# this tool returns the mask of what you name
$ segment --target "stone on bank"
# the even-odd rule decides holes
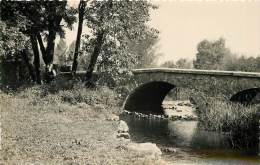
[[[145,143],[129,143],[126,148],[131,151],[133,151],[137,152],[142,153],[153,156],[161,156],[162,154],[161,150],[159,149],[155,143],[152,143],[149,142]]]
[[[122,120],[120,120],[118,126],[118,133],[120,133],[129,132],[129,128],[126,122]]]

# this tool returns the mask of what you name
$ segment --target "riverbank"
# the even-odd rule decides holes
[[[198,114],[199,120],[202,124],[205,129],[215,131],[231,131],[234,129],[250,129],[254,123],[255,122],[259,123],[258,122],[258,111],[259,107],[256,103],[256,105],[247,105],[247,106],[237,103],[233,103],[229,101],[219,100],[215,98],[206,97],[203,104],[198,105],[198,109],[197,107],[196,112]]]
[[[159,158],[161,157],[152,157],[146,153],[133,151],[125,148],[130,142],[121,138],[117,138],[118,121],[114,117],[120,114],[120,109],[117,105],[117,97],[115,93],[107,88],[103,87],[99,89],[78,89],[57,91],[53,93],[43,87],[34,87],[25,89],[17,93],[4,94],[2,91],[0,95],[1,123],[1,138],[0,163],[7,164],[98,164],[167,164]]]

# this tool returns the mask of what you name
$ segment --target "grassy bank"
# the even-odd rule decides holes
[[[258,152],[258,126],[259,126],[258,107],[255,105],[249,106],[245,106],[237,103],[233,103],[228,101],[218,100],[215,98],[206,98],[204,105],[202,105],[196,110],[197,112],[200,125],[206,129],[206,130],[213,131],[226,132],[230,133],[230,139],[231,145],[235,148],[240,149],[248,153],[253,153]]]
[[[1,123],[2,135],[0,155],[0,163],[7,164],[98,164],[161,164],[161,161],[156,158],[140,153],[129,151],[123,147],[129,142],[123,140],[116,139],[117,121],[108,120],[112,115],[116,115],[120,113],[120,108],[118,104],[120,101],[118,94],[106,87],[101,87],[94,89],[87,89],[80,87],[73,88],[69,90],[56,90],[47,86],[38,86],[20,89],[18,92],[8,94],[1,92],[0,95]]]
[[[224,100],[225,96],[213,97],[207,97],[204,93],[195,91],[191,89],[184,89],[180,88],[180,89],[176,88],[176,90],[173,90],[169,93],[170,99],[189,100],[197,106],[196,112],[198,116],[199,122],[206,130],[213,131],[228,132],[246,130],[252,129],[257,121],[258,124],[257,115],[259,107],[257,105],[253,105],[245,106],[241,104],[237,103],[233,103],[228,100]],[[256,131],[258,130],[253,130]]]
[[[204,127],[208,130],[219,131],[227,131],[231,130],[235,128],[243,128],[248,129],[252,126],[252,122],[254,122],[256,118],[257,114],[258,108],[257,106],[245,106],[237,103],[227,102],[229,101],[218,100],[214,98],[207,98],[205,102],[205,103],[204,107],[200,108],[197,109],[197,113],[200,121]]]

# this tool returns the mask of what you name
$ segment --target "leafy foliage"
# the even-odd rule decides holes
[[[28,78],[27,69],[26,71],[24,63],[23,61],[22,50],[26,50],[30,49],[30,44],[28,44],[28,39],[24,34],[20,32],[18,28],[14,27],[8,27],[4,22],[0,21],[0,85],[14,85],[15,82],[17,86],[19,84],[14,80],[27,80]],[[29,57],[29,53],[28,52],[28,57],[31,58]]]
[[[40,46],[44,63],[47,71],[46,78],[48,82],[53,69],[54,52],[56,35],[58,33],[62,39],[65,33],[63,27],[67,27],[71,29],[73,24],[76,20],[75,13],[77,12],[72,8],[67,6],[67,1],[32,1],[20,2],[2,1],[1,4],[1,20],[10,26],[17,27],[19,31],[31,38],[30,39],[34,54],[34,68],[36,75],[37,83],[41,84],[40,57],[39,59],[38,41]],[[46,49],[42,40],[43,35],[46,39]]]
[[[26,42],[28,39],[24,34],[20,32],[18,28],[14,27],[8,27],[5,23],[0,21],[0,54],[1,58],[11,58],[18,54],[21,50],[25,48]]]
[[[133,41],[134,40],[130,40],[129,43],[129,47],[131,52],[137,56],[137,62],[135,66],[135,68],[140,68],[153,67],[157,65],[156,63],[158,58],[162,55],[161,53],[157,52],[158,46],[159,37],[158,39],[159,30],[158,32],[156,29],[150,28],[152,29],[147,28],[143,34]]]
[[[131,76],[130,68],[141,66],[148,66],[153,64],[156,54],[154,45],[158,42],[158,31],[149,27],[147,24],[150,18],[149,10],[157,8],[148,1],[115,1],[109,0],[107,1],[86,1],[86,8],[84,14],[85,24],[90,31],[90,35],[85,35],[84,40],[84,51],[79,51],[79,64],[86,66],[80,68],[86,68],[89,63],[92,67],[97,63],[96,69],[104,75],[109,76],[114,84],[122,82]],[[53,62],[56,56],[61,63],[67,63],[71,56],[63,57],[72,53],[73,44],[69,48],[68,52],[63,39],[59,42],[55,50],[55,41],[57,34],[62,38],[65,36],[64,26],[71,29],[76,19],[75,15],[77,10],[68,6],[66,1],[39,1],[11,2],[3,1],[1,4],[1,19],[9,26],[15,27],[18,33],[30,38],[32,43],[35,58],[34,67],[39,77],[41,75],[40,70],[40,63],[38,47],[39,45],[46,70],[46,77],[52,77],[47,75],[51,72]],[[87,60],[92,58],[94,48],[99,51],[94,51],[98,60]],[[24,45],[23,42],[12,40],[16,44]],[[99,47],[97,40],[99,34],[103,34],[99,39]],[[18,40],[19,36],[14,38]],[[12,46],[12,44],[8,44],[7,46]],[[14,45],[19,49],[21,47]]]
[[[166,61],[165,63],[161,64],[161,67],[176,68],[185,69],[189,69],[193,68],[192,62],[190,60],[182,58],[180,58],[180,59],[176,61],[176,63],[173,61]]]
[[[201,41],[198,45],[198,52],[196,56],[196,60],[194,60],[194,67],[197,69],[216,69],[221,70],[238,71],[255,72],[259,72],[260,70],[260,57],[250,57],[240,56],[237,54],[232,53],[229,49],[225,47],[225,40],[222,38],[218,39],[220,40],[215,41],[211,41],[205,40]]]
[[[224,69],[227,70],[239,71],[254,72],[260,72],[260,57],[248,57],[248,58],[244,56],[240,56],[240,57],[233,55],[234,56],[227,57],[224,61]]]
[[[223,69],[221,68],[223,60],[224,57],[229,55],[230,54],[230,50],[229,49],[225,47],[225,40],[222,38],[221,38],[216,41],[212,41],[204,40],[199,43],[197,47],[198,54],[197,52],[196,56],[196,60],[194,62],[194,67],[197,69],[212,69],[214,70]]]
[[[167,61],[161,64],[160,66],[163,67],[172,68],[176,68],[175,62],[172,60],[171,61]]]
[[[138,59],[140,59],[140,52],[134,52],[132,47],[133,43],[137,40],[145,39],[148,37],[156,37],[158,32],[154,29],[150,29],[146,24],[149,19],[150,14],[149,13],[150,8],[154,8],[156,7],[146,1],[113,1],[91,1],[88,5],[87,9],[88,13],[86,16],[86,24],[91,31],[91,35],[85,35],[84,50],[90,54],[93,50],[93,47],[96,43],[96,38],[101,32],[104,33],[104,40],[101,49],[100,54],[97,60],[97,70],[105,74],[106,75],[110,75],[115,83],[123,82],[126,79],[132,74],[129,69],[134,67],[138,63]]]

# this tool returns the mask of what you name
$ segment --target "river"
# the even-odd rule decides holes
[[[122,115],[121,119],[127,122],[132,141],[141,143],[148,142],[156,143],[163,153],[162,158],[174,164],[201,165],[205,164],[206,165],[260,165],[260,157],[256,154],[247,154],[249,153],[242,150],[233,149],[230,134],[226,133],[213,132],[205,131],[199,126],[197,121],[175,120],[176,121],[155,118],[151,119],[143,118],[133,115]]]

